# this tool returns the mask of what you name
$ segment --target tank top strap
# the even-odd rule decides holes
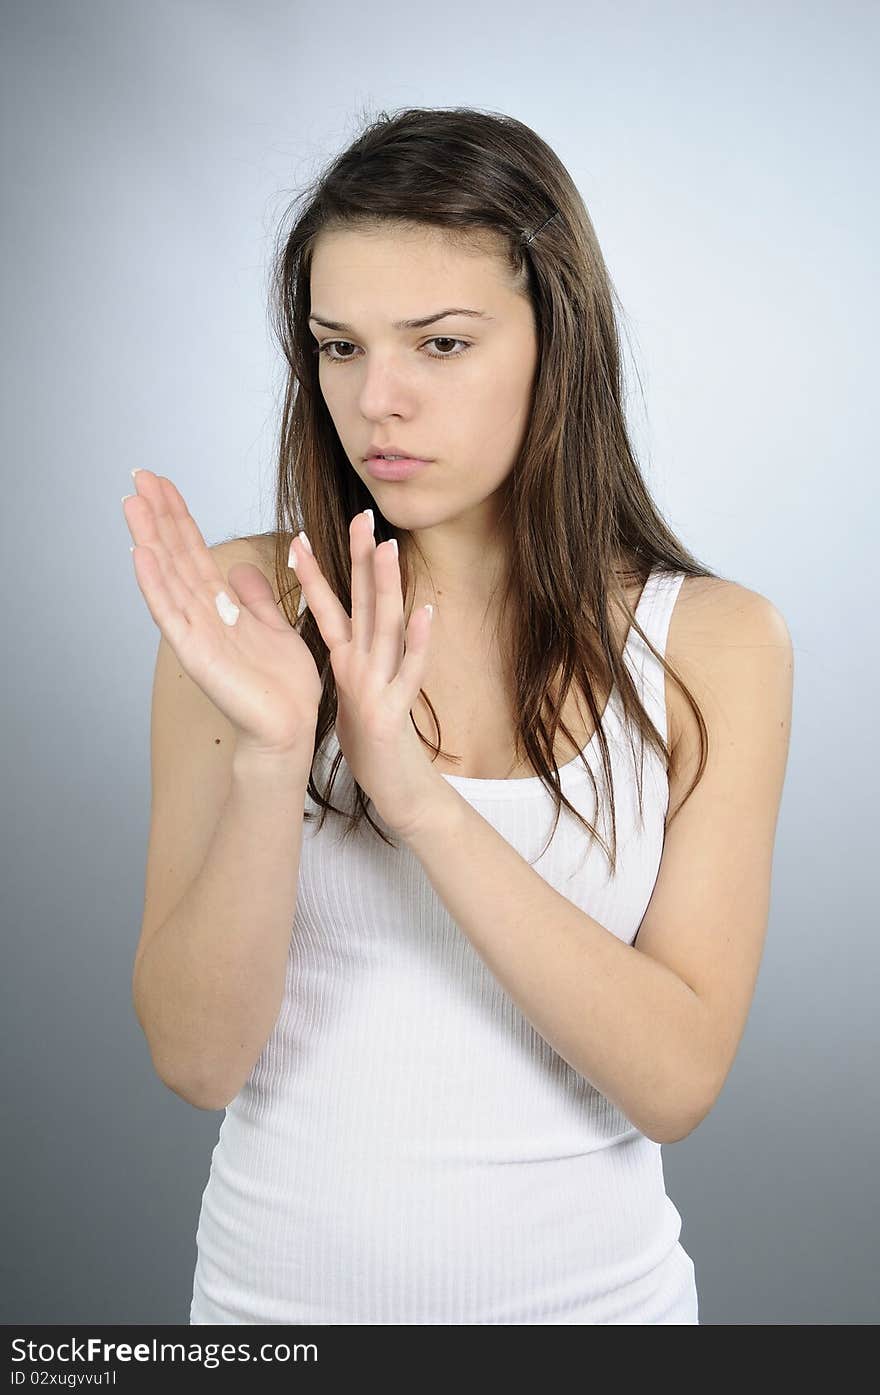
[[[669,628],[674,606],[686,573],[666,571],[656,565],[647,578],[635,611],[635,616],[648,638],[661,655],[665,656]],[[666,671],[638,633],[631,626],[624,652],[641,702],[660,734],[667,740]]]

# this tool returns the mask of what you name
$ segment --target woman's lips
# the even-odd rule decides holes
[[[406,480],[427,466],[431,462],[412,458],[401,458],[390,460],[377,456],[367,458],[366,465],[369,474],[377,479],[391,481]]]

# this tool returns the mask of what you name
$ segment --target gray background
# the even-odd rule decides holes
[[[149,807],[149,705],[158,634],[135,581],[120,501],[138,464],[172,476],[209,540],[270,528],[280,364],[266,321],[266,281],[271,240],[291,192],[356,133],[360,111],[461,104],[507,112],[530,124],[557,150],[583,193],[624,306],[632,431],[652,490],[677,532],[710,566],[771,598],[786,618],[796,647],[793,740],[779,823],[767,949],[743,1044],[718,1104],[691,1138],[663,1150],[668,1188],[683,1217],[682,1242],[695,1261],[703,1324],[876,1322],[878,1111],[875,762],[877,463],[876,435],[877,211],[877,4],[545,4],[333,4],[325,10],[301,3],[27,3],[3,6],[3,510],[4,617],[2,899],[6,1054],[2,1322],[188,1322],[197,1215],[222,1114],[195,1111],[158,1082],[130,1002],[130,976],[140,925]]]

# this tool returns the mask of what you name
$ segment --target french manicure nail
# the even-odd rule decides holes
[[[131,474],[132,478],[144,467],[134,467],[136,468],[131,471]]]
[[[288,563],[288,567],[297,572],[297,567],[294,544],[292,540],[289,550]]]
[[[374,534],[374,520],[373,511],[370,507],[363,511],[368,517],[369,519],[371,530]]]
[[[396,539],[392,538],[390,541],[395,556],[399,555],[398,554],[398,543]]]
[[[313,555],[312,548],[305,531],[301,531],[298,535],[298,537],[301,542],[310,555]]]

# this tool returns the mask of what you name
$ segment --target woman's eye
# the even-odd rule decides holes
[[[443,353],[429,352],[427,356],[440,361],[459,358],[472,346],[470,342],[445,336],[436,336],[426,342],[426,344],[458,344],[462,346],[460,351],[452,353]],[[340,341],[327,341],[318,347],[317,352],[325,357],[326,361],[330,363],[342,363],[353,360],[354,355],[344,355],[340,357],[330,353],[330,349],[340,345],[350,348],[355,347],[348,341]]]

